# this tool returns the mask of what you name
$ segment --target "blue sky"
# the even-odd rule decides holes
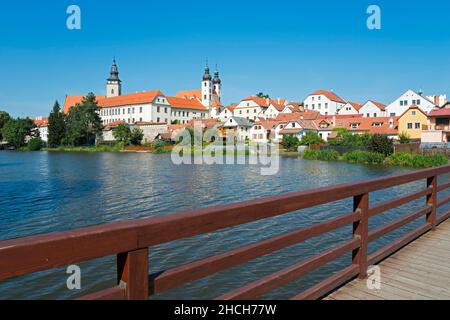
[[[421,89],[427,94],[450,93],[450,27],[447,19],[450,9],[449,1],[430,0],[425,2],[400,0],[393,1],[363,0],[329,1],[199,1],[147,1],[59,0],[55,1],[10,1],[0,4],[0,110],[5,110],[16,116],[48,115],[55,99],[63,103],[65,94],[85,94],[91,91],[103,96],[112,57],[117,58],[125,93],[147,90],[160,89],[167,95],[174,95],[178,90],[199,88],[205,60],[208,56],[211,65],[218,63],[223,84],[223,99],[225,103],[237,102],[244,97],[261,91],[290,100],[303,100],[307,94],[317,89],[331,89],[348,100],[359,102],[374,99],[388,104],[408,88]],[[66,8],[73,3],[79,5],[82,12],[82,30],[71,31],[66,28]],[[368,31],[366,8],[372,4],[380,5],[382,17],[382,30]]]

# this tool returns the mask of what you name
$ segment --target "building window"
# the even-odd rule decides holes
[[[139,109],[140,111],[138,112],[142,113],[143,109],[141,106]]]
[[[160,107],[158,105],[157,110],[158,114],[160,111]]]
[[[421,104],[421,100],[419,98],[416,102],[417,105],[420,105]]]
[[[415,129],[420,129],[421,124],[419,123],[415,123]]]
[[[407,126],[408,129],[412,129],[413,128],[413,124],[412,123],[408,123]]]
[[[168,108],[166,107],[164,110],[165,114],[166,113],[168,112]]]
[[[395,117],[395,113],[390,113],[390,115],[391,117]]]
[[[414,110],[411,112],[414,117],[416,115],[416,111]]]
[[[142,122],[142,117],[140,117],[139,121]]]
[[[160,122],[160,118],[158,116],[157,120],[158,124]]]

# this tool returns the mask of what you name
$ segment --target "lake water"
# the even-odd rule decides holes
[[[272,176],[260,176],[260,167],[247,165],[215,165],[211,166],[173,165],[169,155],[129,153],[17,153],[0,151],[0,240],[83,227],[108,222],[161,215],[208,206],[227,203],[371,178],[402,172],[407,169],[370,167],[338,162],[305,161],[296,157],[281,157],[279,174]],[[332,217],[351,212],[352,200],[348,199],[208,234],[150,248],[150,269],[154,272],[226,251],[297,228],[318,223]],[[183,298],[195,299],[200,298],[209,299],[300,261],[336,244],[338,240],[350,239],[351,227],[345,227],[334,232],[279,251],[250,262],[185,285],[152,298],[160,299]],[[115,257],[107,257],[78,264],[82,271],[82,290],[71,291],[66,288],[66,268],[53,269],[6,281],[0,282],[0,299],[40,299],[71,298],[115,285]],[[268,299],[287,299],[342,267],[348,265],[351,260],[349,254],[261,298]],[[374,193],[371,197],[372,204],[418,190],[426,184],[417,182]],[[395,219],[407,212],[411,212],[424,204],[424,200],[420,200],[371,219],[370,228]],[[416,222],[379,240],[370,247],[372,251],[418,225]]]

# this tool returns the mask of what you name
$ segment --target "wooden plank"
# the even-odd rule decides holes
[[[429,195],[427,195],[427,205],[431,206],[432,208],[431,212],[427,213],[426,219],[427,223],[431,224],[432,228],[432,230],[434,230],[436,226],[436,211],[438,206],[440,206],[439,202],[437,200],[437,176],[434,176],[427,178],[427,186],[428,188],[432,188],[433,192]],[[449,200],[450,202],[450,196],[449,198],[448,202]]]
[[[293,280],[333,260],[354,249],[360,245],[360,241],[357,239],[353,239],[334,248],[314,256],[306,260],[262,278],[262,279],[252,282],[242,287],[227,293],[217,298],[218,300],[253,299],[263,294],[288,283]]]
[[[110,288],[90,294],[82,296],[74,300],[125,300],[125,293],[124,289],[123,289],[118,286],[113,286],[115,287]]]
[[[359,266],[351,264],[352,265],[337,273],[316,285],[293,297],[291,300],[315,300],[320,298],[324,296],[329,292],[333,290],[351,279],[359,274]]]
[[[414,240],[419,237],[424,233],[429,231],[431,228],[431,224],[425,224],[404,236],[400,238],[388,245],[378,250],[372,254],[368,258],[368,263],[371,265],[376,263],[382,260],[403,247]]]
[[[440,192],[443,191],[449,188],[450,188],[450,182],[447,183],[439,185],[437,189],[439,193]]]
[[[368,238],[369,200],[369,194],[365,193],[354,197],[353,204],[353,208],[355,212],[361,212],[361,219],[353,223],[353,238],[360,240],[360,246],[352,252],[352,262],[354,265],[358,265],[360,270],[359,275],[360,278],[365,278],[367,275],[367,268],[368,264],[367,260],[368,248]]]
[[[147,300],[149,295],[148,288],[148,248],[147,248],[137,250],[120,254],[117,256],[118,274],[118,285],[125,288],[126,298],[128,300]]]
[[[0,243],[0,280],[6,279],[37,271],[58,267],[77,262],[120,253],[201,234],[254,221],[351,197],[355,195],[392,187],[450,172],[450,165],[428,169],[402,174],[339,185],[277,196],[185,212],[131,221],[126,221],[56,233],[2,241]]]
[[[421,209],[411,214],[401,218],[386,225],[380,227],[374,230],[369,233],[369,243],[383,236],[388,233],[392,232],[405,225],[414,221],[420,217],[425,215],[432,211],[432,206],[428,206]]]
[[[410,203],[411,202],[421,197],[429,196],[432,192],[432,188],[427,188],[397,199],[392,200],[379,204],[375,206],[369,210],[369,217],[371,217],[381,213],[398,207],[404,204]]]
[[[306,240],[320,235],[350,224],[360,219],[361,214],[355,212],[315,225],[306,227],[290,232],[259,242],[255,243],[230,251],[193,262],[167,270],[155,273],[149,277],[149,282],[150,286],[149,290],[150,294],[160,293],[178,286],[187,282],[201,278],[260,257]]]

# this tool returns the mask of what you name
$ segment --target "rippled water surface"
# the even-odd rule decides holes
[[[279,174],[272,176],[261,176],[259,166],[229,165],[199,166],[189,165],[177,166],[172,164],[170,155],[98,153],[24,153],[0,152],[0,240],[94,225],[107,222],[155,216],[213,205],[230,203],[243,200],[388,175],[405,171],[405,169],[368,167],[338,162],[305,161],[294,157],[281,157]],[[150,272],[156,272],[167,268],[222,252],[304,226],[311,225],[351,211],[351,198],[341,201],[195,237],[189,238],[158,246],[150,247]],[[345,227],[334,232],[279,251],[156,296],[157,299],[177,298],[181,299],[212,298],[307,258],[351,236],[351,227]],[[32,274],[0,283],[0,299],[41,299],[70,298],[115,285],[115,257],[106,257],[79,264],[82,270],[82,290],[70,292],[66,287],[66,268],[60,268]],[[324,267],[262,297],[266,299],[284,299],[292,296],[349,263],[351,257],[347,255]],[[416,182],[371,194],[371,204],[420,189],[425,184]],[[424,201],[420,200],[371,219],[371,228],[394,219],[423,205]],[[371,246],[371,251],[418,225],[418,221],[399,231],[382,238]]]

